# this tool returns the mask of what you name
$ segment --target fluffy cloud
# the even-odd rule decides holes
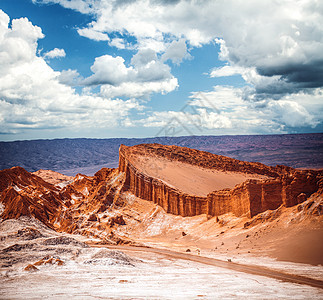
[[[125,47],[130,48],[128,43],[126,43],[123,39],[119,38],[113,38],[109,43],[110,46],[115,47],[119,49],[124,49],[127,48]]]
[[[171,43],[167,48],[167,49],[163,55],[162,56],[162,60],[165,61],[170,60],[174,63],[177,64],[181,63],[183,59],[190,59],[191,57],[187,50],[187,48],[186,43],[184,39],[183,39],[176,41],[176,40]]]
[[[292,101],[281,100],[277,101],[272,101],[268,103],[268,108],[272,115],[272,119],[274,120],[278,118],[278,123],[284,124],[288,127],[295,127],[310,126],[315,127],[316,123],[312,115],[301,105]]]
[[[236,66],[225,65],[225,66],[217,68],[214,68],[210,73],[210,77],[224,77],[236,75],[245,75],[247,69]]]
[[[170,67],[159,60],[156,53],[153,50],[148,49],[144,50],[141,50],[131,58],[130,66],[126,66],[124,59],[118,56],[114,57],[107,55],[96,58],[94,63],[91,67],[93,75],[85,79],[82,83],[88,86],[97,85],[101,85],[101,91],[102,95],[109,97],[124,96],[131,97],[139,97],[146,96],[154,92],[167,93],[173,90],[178,86],[177,79],[172,76],[170,72]]]
[[[137,82],[129,82],[123,83],[117,86],[107,85],[103,85],[100,90],[102,96],[111,97],[129,97],[130,94],[135,98],[140,98],[144,96],[148,97],[147,96],[153,93],[159,93],[166,94],[172,91],[177,88],[178,82],[176,78],[170,78],[161,82],[148,82],[144,84]]]
[[[67,69],[69,70],[64,70],[60,72],[59,76],[57,77],[60,83],[70,86],[74,86],[79,85],[82,79],[79,73],[75,70]]]
[[[228,76],[239,73],[250,73],[246,82],[254,86],[254,90],[247,95],[255,100],[261,100],[265,97],[273,97],[277,100],[287,94],[294,93],[323,86],[323,30],[321,25],[323,21],[323,3],[319,1],[268,1],[237,1],[233,0],[173,1],[136,0],[130,1],[84,0],[82,1],[52,0],[52,2],[59,3],[65,7],[72,8],[84,13],[90,13],[96,16],[96,20],[88,25],[88,28],[104,33],[122,32],[125,37],[129,36],[136,37],[138,49],[151,48],[158,52],[165,52],[170,40],[178,44],[173,44],[164,55],[165,60],[170,59],[174,62],[180,62],[184,53],[184,48],[180,49],[185,39],[191,46],[197,47],[216,40],[221,46],[220,58],[228,62],[228,66],[220,70],[211,72],[211,76]],[[119,40],[118,45],[123,45]]]
[[[110,128],[119,125],[132,109],[140,109],[140,105],[133,98],[125,101],[103,97],[89,93],[81,95],[77,94],[74,89],[62,83],[65,79],[77,77],[77,72],[70,70],[63,73],[53,71],[42,57],[37,56],[37,40],[44,37],[40,28],[34,25],[25,18],[12,20],[12,24],[9,28],[9,17],[0,9],[0,62],[1,66],[0,73],[0,115],[1,133],[15,133],[30,129],[67,128]]]
[[[113,57],[109,55],[104,55],[96,58],[94,63],[91,67],[91,71],[95,74],[84,80],[84,85],[100,85],[102,84],[117,85],[133,77],[134,71],[132,67],[128,68],[125,66],[123,57],[116,56],[118,57]]]
[[[213,91],[207,92],[196,92],[191,95],[191,101],[179,111],[154,112],[144,120],[138,122],[146,127],[163,127],[170,135],[170,130],[177,134],[205,134],[209,129],[213,133],[230,134],[238,132],[248,134],[253,133],[287,133],[290,128],[315,127],[323,112],[323,108],[320,104],[323,90],[317,89],[312,96],[302,93],[296,95],[293,102],[288,96],[280,100],[272,100],[253,102],[248,102],[243,99],[243,89],[231,87],[215,86]]]
[[[245,92],[243,88],[216,86],[213,91],[201,93],[192,93],[190,105],[202,108],[208,108],[230,119],[232,128],[245,130],[245,132],[286,132],[291,127],[314,127],[318,124],[323,108],[319,104],[321,100],[323,89],[318,89],[311,95],[301,92],[293,96],[286,96],[278,100],[269,99],[255,102],[253,101],[245,101],[243,98]]]
[[[53,58],[64,57],[66,56],[66,54],[64,49],[60,49],[56,48],[50,51],[45,53],[44,56],[46,58],[51,58],[49,59]]]
[[[34,58],[37,47],[37,40],[44,37],[40,28],[31,24],[26,18],[12,20],[11,30],[8,30],[8,25],[10,20],[8,16],[4,12],[0,10],[0,66],[1,64],[0,74],[6,74],[7,69],[14,65],[20,66],[21,65],[32,60]]]

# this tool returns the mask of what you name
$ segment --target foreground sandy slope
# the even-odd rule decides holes
[[[279,260],[314,265],[323,265],[323,228],[322,215],[316,215],[317,211],[322,209],[323,200],[321,195],[312,197],[298,206],[289,208],[281,207],[276,210],[263,213],[251,219],[244,217],[237,218],[230,213],[222,216],[209,219],[204,215],[192,217],[184,217],[168,214],[156,204],[138,198],[129,193],[124,193],[127,203],[122,209],[111,211],[112,215],[123,215],[126,221],[125,225],[114,228],[116,234],[122,237],[151,246],[157,246],[184,252],[188,251],[209,256],[229,258],[240,261],[248,257],[268,257]],[[262,265],[262,259],[257,262]]]
[[[240,299],[244,297],[251,299],[321,299],[322,289],[244,273],[186,259],[173,257],[162,252],[156,253],[149,251],[138,251],[139,249],[129,247],[124,249],[127,254],[118,250],[88,247],[83,241],[90,242],[83,237],[63,234],[59,234],[46,228],[38,221],[28,218],[21,218],[17,220],[8,220],[1,223],[1,243],[0,256],[1,260],[0,299],[65,299],[69,297],[76,299],[221,299]],[[24,269],[30,264],[34,264],[35,268]],[[200,256],[191,256],[201,259]],[[62,261],[59,265],[56,260]]]

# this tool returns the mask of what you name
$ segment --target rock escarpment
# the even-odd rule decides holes
[[[323,186],[322,172],[311,170],[298,170],[283,166],[270,167],[259,163],[244,162],[226,157],[178,146],[167,146],[156,144],[144,144],[131,147],[121,145],[119,152],[119,171],[125,173],[124,190],[129,190],[138,197],[156,203],[164,208],[166,212],[183,216],[192,216],[205,213],[209,216],[216,216],[227,213],[232,212],[237,216],[245,215],[252,217],[269,209],[275,209],[282,205],[287,207],[295,205],[304,201]],[[226,172],[236,172],[268,176],[268,179],[254,180],[247,180],[231,189],[224,189],[211,192],[205,197],[188,194],[156,177],[151,177],[136,167],[135,161],[137,156],[149,156],[183,162],[204,168]]]
[[[119,209],[131,204],[133,194],[142,199],[150,201],[159,205],[168,213],[184,216],[193,216],[203,214],[210,216],[217,216],[231,212],[238,216],[244,215],[251,217],[267,210],[274,210],[283,205],[287,207],[302,203],[313,193],[322,194],[323,190],[323,171],[297,170],[283,166],[271,167],[256,163],[243,162],[226,157],[182,147],[170,146],[164,146],[157,144],[145,144],[131,147],[121,146],[119,168],[115,169],[104,168],[97,172],[94,176],[76,175],[73,179],[65,181],[60,180],[54,184],[44,181],[41,176],[48,180],[47,173],[39,172],[39,176],[30,173],[19,167],[15,167],[0,171],[0,219],[4,220],[16,218],[23,216],[34,217],[53,229],[64,232],[95,236],[116,242],[125,242],[116,236],[113,228],[127,223],[127,218],[118,212]],[[169,181],[170,175],[177,179],[179,174],[185,177],[186,185],[202,187],[201,180],[208,179],[207,192],[193,194],[197,189],[184,190],[183,186],[177,185],[178,181]],[[234,184],[227,188],[218,187],[213,189],[213,181],[223,177],[234,178]],[[148,172],[152,167],[156,167],[157,171],[155,177]],[[145,167],[146,162],[150,164],[156,162],[156,166]],[[162,168],[167,169],[163,177],[159,175],[163,172]],[[139,163],[138,157],[147,158]],[[175,174],[181,167],[184,172]],[[191,169],[194,174],[187,174]],[[167,159],[168,165],[164,164]]]

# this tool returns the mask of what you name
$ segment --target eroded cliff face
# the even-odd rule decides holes
[[[289,207],[303,202],[314,193],[323,193],[323,186],[322,171],[301,171],[282,166],[270,167],[257,163],[246,163],[232,159],[186,148],[150,144],[130,147],[120,146],[119,169],[103,168],[92,177],[79,174],[71,180],[60,180],[53,184],[45,181],[39,176],[30,173],[22,168],[16,167],[0,171],[0,218],[4,220],[26,216],[34,217],[55,230],[73,233],[95,236],[119,243],[121,238],[115,236],[113,229],[114,224],[125,225],[117,210],[127,205],[133,195],[156,204],[163,208],[168,213],[184,216],[194,216],[202,214],[209,216],[219,216],[231,212],[238,216],[244,215],[251,217],[267,210],[273,210],[282,205]],[[156,176],[149,176],[135,163],[138,156],[167,159],[174,168],[178,167],[182,162],[207,169],[206,173],[217,170],[218,174],[227,174],[257,174],[259,179],[252,179],[244,180],[232,188],[218,189],[200,196],[184,192],[175,185],[170,184]],[[189,174],[189,184],[195,185],[194,174]]]
[[[49,227],[57,231],[72,233],[78,233],[86,235],[94,235],[99,231],[109,235],[111,226],[110,219],[107,217],[104,223],[100,221],[101,213],[109,209],[114,205],[118,205],[119,197],[119,193],[123,185],[123,174],[116,169],[103,168],[92,177],[80,174],[77,174],[73,179],[64,182],[60,181],[55,185],[45,181],[40,177],[27,171],[20,167],[15,167],[0,171],[0,219],[4,220],[11,219],[17,219],[22,216],[33,217],[39,220]],[[44,178],[48,178],[47,173]]]
[[[52,228],[57,213],[60,208],[65,206],[62,196],[59,193],[59,189],[53,185],[45,181],[39,177],[26,171],[26,170],[20,167],[12,167],[14,168],[0,171],[0,202],[2,209],[0,216],[3,220],[14,218],[18,218],[21,216],[33,216],[48,226]]]
[[[245,162],[201,151],[175,146],[167,146],[155,144],[128,147],[121,145],[119,153],[119,171],[125,174],[124,190],[129,190],[136,196],[155,203],[164,208],[166,212],[183,216],[192,216],[202,214],[210,216],[217,216],[231,212],[238,216],[246,215],[252,217],[267,210],[273,210],[282,205],[289,207],[303,202],[312,194],[318,191],[323,185],[322,172],[311,170],[297,170],[283,166],[271,167],[258,163]],[[180,161],[205,168],[224,171],[241,172],[268,176],[267,180],[247,180],[231,189],[225,189],[211,192],[205,198],[185,193],[175,187],[170,186],[162,180],[146,175],[133,164],[137,155],[145,155],[165,158],[175,161]]]

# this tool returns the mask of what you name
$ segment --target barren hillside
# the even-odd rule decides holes
[[[199,273],[199,264],[223,268],[255,275],[266,276],[272,280],[283,277],[286,282],[299,283],[314,287],[306,293],[303,289],[303,295],[319,293],[315,288],[323,287],[322,277],[323,227],[323,189],[322,170],[299,170],[283,166],[272,167],[257,163],[251,163],[188,148],[155,144],[144,144],[131,147],[120,146],[119,169],[103,168],[92,176],[78,174],[72,178],[55,172],[41,170],[33,174],[20,167],[16,167],[0,171],[1,245],[0,254],[1,272],[13,280],[2,282],[7,290],[12,288],[12,283],[24,281],[27,274],[35,273],[32,280],[39,280],[38,274],[56,273],[52,280],[56,282],[58,273],[62,272],[66,282],[77,285],[72,279],[67,279],[73,267],[82,278],[84,272],[92,272],[100,283],[99,267],[109,273],[107,266],[114,265],[121,269],[126,264],[133,281],[138,288],[139,276],[136,270],[145,270],[154,264],[154,276],[158,279],[169,265],[165,260],[170,258],[178,264],[182,259],[190,262],[197,281],[203,282],[203,273]],[[194,298],[195,290],[185,283],[189,296]],[[185,277],[186,270],[183,265],[178,265],[180,274]],[[201,290],[211,295],[212,287],[207,285]],[[44,289],[36,293],[43,296],[47,289],[44,284]],[[95,248],[109,248],[103,253]],[[160,288],[160,284],[152,283],[151,287]],[[88,277],[89,284],[95,285],[94,280]],[[164,278],[163,285],[170,283]],[[284,296],[290,295],[287,288]],[[77,293],[75,289],[71,289],[72,294]],[[146,295],[149,291],[142,287]]]

